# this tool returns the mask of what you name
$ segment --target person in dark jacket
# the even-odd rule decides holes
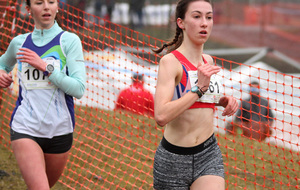
[[[243,100],[241,103],[240,109],[238,111],[233,125],[227,128],[227,132],[234,135],[237,133],[237,128],[241,128],[242,133],[244,136],[262,141],[267,137],[269,137],[272,133],[271,127],[273,123],[274,117],[273,113],[269,104],[269,101],[264,98],[260,97],[260,86],[258,82],[252,81],[250,85],[250,98]]]
[[[145,0],[130,0],[130,5],[129,3],[130,7],[129,9],[130,11],[130,23],[132,28],[138,27],[142,27],[143,25],[143,9],[145,5]],[[134,22],[134,18],[136,15],[138,19],[138,23],[136,23]]]

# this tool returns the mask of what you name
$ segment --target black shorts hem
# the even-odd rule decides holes
[[[10,137],[11,141],[12,141],[25,138],[30,139],[34,141],[40,146],[44,153],[54,154],[58,154],[67,152],[71,149],[73,141],[73,133],[65,134],[66,135],[55,136],[52,138],[47,138],[35,137],[27,134],[19,133],[11,129],[10,130]]]

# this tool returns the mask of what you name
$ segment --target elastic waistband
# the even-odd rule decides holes
[[[176,154],[183,155],[190,155],[195,154],[201,152],[211,145],[216,142],[216,139],[213,133],[207,140],[200,144],[196,146],[192,147],[182,147],[174,145],[170,143],[163,137],[161,141],[161,145],[168,151]]]

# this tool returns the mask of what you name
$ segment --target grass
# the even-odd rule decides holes
[[[77,189],[151,189],[152,179],[152,166],[155,150],[161,138],[162,129],[158,127],[153,119],[143,116],[136,116],[128,113],[109,111],[86,107],[76,106],[77,125],[75,131],[73,148],[66,168],[63,175],[60,180],[53,189],[66,189],[70,188]],[[300,169],[299,160],[299,153],[277,147],[273,145],[259,142],[239,136],[230,136],[216,133],[223,154],[226,176],[226,185],[228,189],[295,189],[299,188]],[[2,125],[1,129],[0,162],[0,169],[5,171],[10,175],[5,177],[0,178],[0,189],[6,190],[21,189],[25,189],[25,185],[18,169],[14,156],[9,148],[8,135],[8,114],[12,109],[14,97],[8,96],[2,106],[1,113],[1,117]]]

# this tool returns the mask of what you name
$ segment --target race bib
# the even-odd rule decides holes
[[[204,95],[199,99],[197,100],[198,102],[211,103],[218,103],[221,96],[222,88],[222,86],[219,79],[218,78],[215,74],[211,76],[210,84],[208,89]],[[197,71],[188,71],[191,84],[191,87],[195,86],[198,82],[198,80]]]
[[[53,84],[51,83],[48,77],[43,74],[43,72],[31,66],[30,64],[22,62],[22,68],[21,73],[22,81],[24,85],[27,90],[40,89],[51,89],[58,88]],[[57,60],[51,57],[47,57],[42,60],[48,64],[53,64],[55,68],[60,70],[60,60]]]

